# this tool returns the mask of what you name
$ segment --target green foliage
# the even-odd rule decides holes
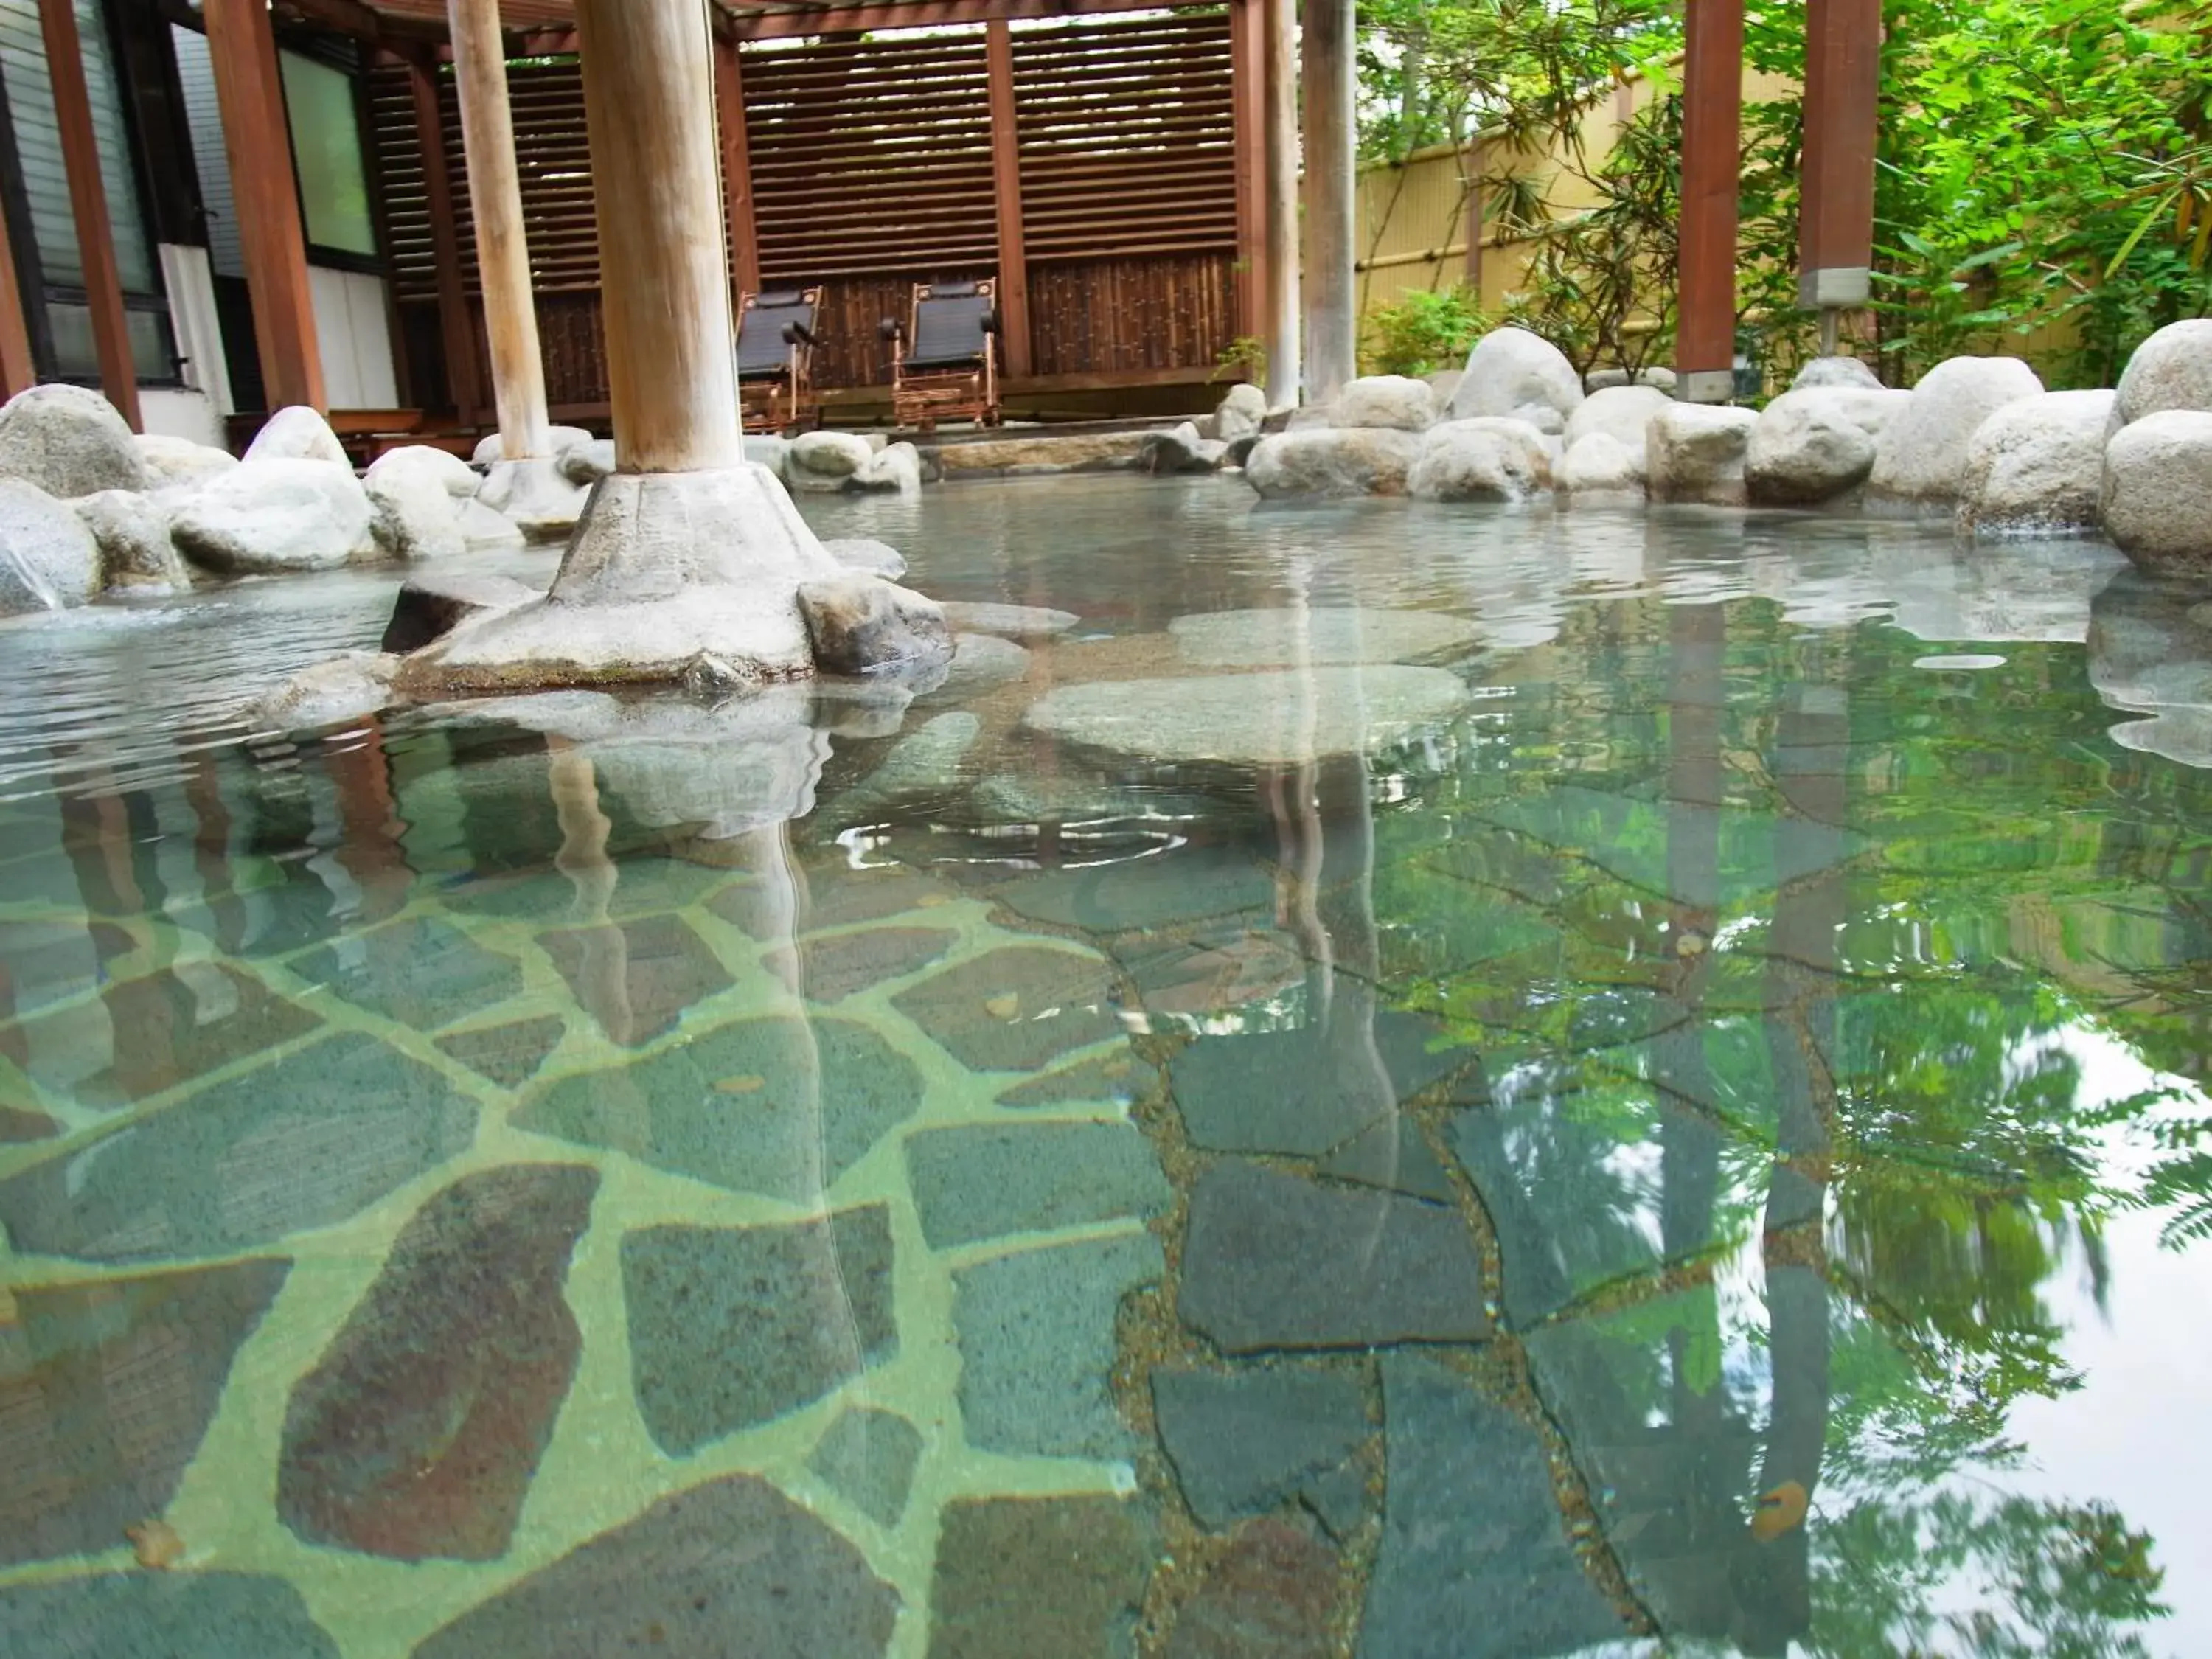
[[[1418,377],[1461,365],[1476,340],[1494,324],[1480,308],[1473,289],[1462,285],[1449,289],[1411,291],[1396,303],[1370,311],[1364,321],[1369,334],[1363,354],[1364,372]]]
[[[2212,21],[2198,0],[1887,0],[1881,64],[1872,345],[1888,380],[1907,384],[1942,357],[1964,352],[2027,352],[2052,385],[2112,385],[2132,348],[2159,325],[2212,313]],[[1369,0],[1363,6],[1363,137],[1370,155],[1390,158],[1482,131],[1483,171],[1469,182],[1476,217],[1542,235],[1515,319],[1553,337],[1580,363],[1649,361],[1671,346],[1674,210],[1679,179],[1678,9],[1648,0]],[[1814,348],[1814,319],[1796,307],[1796,252],[1803,100],[1795,94],[1745,106],[1739,307],[1772,372],[1786,374]],[[1746,64],[1797,84],[1804,73],[1802,0],[1753,0],[1746,14]],[[1628,76],[1641,74],[1663,94],[1624,129],[1615,154],[1594,162],[1581,145],[1582,125]],[[1530,155],[1554,153],[1571,193],[1531,178]],[[1571,197],[1595,197],[1588,211],[1552,205]]]
[[[1218,356],[1216,368],[1212,379],[1218,380],[1235,374],[1255,385],[1265,386],[1269,357],[1265,342],[1255,337],[1240,336],[1230,342]]]

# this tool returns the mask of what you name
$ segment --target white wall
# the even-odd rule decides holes
[[[192,389],[178,390],[141,386],[139,395],[143,428],[149,434],[184,438],[220,448],[227,447],[223,418],[205,393]]]
[[[384,280],[374,275],[311,266],[308,276],[328,404],[331,409],[392,409],[399,404]]]

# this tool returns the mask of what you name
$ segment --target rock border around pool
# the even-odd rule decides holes
[[[1253,435],[1228,403],[1208,423],[1187,423],[1146,440],[1145,470],[1177,474],[1242,465],[1246,481],[1267,501],[1394,495],[1434,501],[1554,501],[1564,507],[1632,507],[1651,502],[1857,512],[1872,516],[1951,518],[1961,534],[1979,540],[2104,534],[2150,574],[2212,583],[2212,319],[2190,319],[2158,330],[2135,351],[2117,389],[2052,392],[2017,357],[1955,357],[1936,364],[1910,390],[1885,387],[1860,360],[1815,358],[1763,410],[1675,402],[1670,381],[1601,370],[1584,380],[1556,347],[1523,329],[1499,328],[1474,344],[1463,373],[1423,380],[1389,374],[1356,379],[1325,405],[1295,411],[1284,428]]]

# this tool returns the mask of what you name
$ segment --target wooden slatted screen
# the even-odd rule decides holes
[[[1190,11],[1157,19],[1080,27],[1015,27],[1012,45],[1026,247],[1030,261],[1235,250],[1237,233],[1231,56],[1226,11]]]
[[[1013,63],[1036,372],[1094,376],[1211,367],[1233,334],[1237,213],[1230,31],[1226,10],[1192,9],[1164,18],[1014,26]],[[747,126],[762,280],[773,284],[822,283],[826,293],[817,380],[830,386],[883,383],[890,367],[876,323],[900,313],[913,282],[993,274],[998,258],[987,56],[981,29],[743,47]],[[606,380],[598,302],[600,264],[578,64],[571,58],[511,63],[508,75],[550,400],[571,410],[604,404]],[[407,70],[387,64],[368,82],[392,272],[415,386],[443,384],[432,234]],[[472,307],[481,302],[451,72],[440,75],[464,280]]]

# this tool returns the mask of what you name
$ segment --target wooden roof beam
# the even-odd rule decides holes
[[[737,37],[748,40],[804,37],[1002,21],[1064,18],[1137,10],[1154,10],[1182,5],[1217,3],[1217,0],[875,0],[875,3],[831,3],[774,8],[718,0]]]

